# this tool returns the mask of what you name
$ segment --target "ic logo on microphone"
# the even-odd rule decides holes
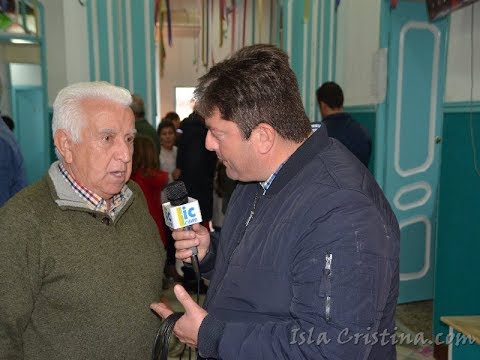
[[[189,200],[188,202],[182,205],[176,206],[172,206],[170,202],[162,204],[164,215],[166,225],[172,229],[177,229],[189,226],[193,224],[202,222],[202,217],[198,201],[192,198],[188,198]]]
[[[185,204],[187,205],[183,205],[176,208],[177,216],[180,226],[182,227],[201,222],[201,218],[199,221],[197,214],[197,210],[196,207],[191,205],[192,204]]]

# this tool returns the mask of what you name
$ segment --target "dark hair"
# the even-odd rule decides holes
[[[13,131],[15,126],[13,119],[9,116],[7,115],[3,115],[1,116],[6,125],[8,126],[11,131]]]
[[[260,123],[266,123],[273,127],[281,137],[298,143],[306,139],[311,131],[310,123],[303,106],[299,91],[296,77],[289,65],[288,55],[283,51],[271,45],[257,44],[240,49],[229,58],[213,66],[210,71],[199,79],[199,83],[194,92],[195,104],[195,110],[204,118],[210,117],[215,110],[219,109],[222,119],[232,121],[238,125],[245,139],[249,138],[253,129]]]
[[[167,128],[172,128],[175,135],[176,133],[176,128],[172,121],[164,118],[160,123],[157,128],[157,133],[159,137],[162,129]]]
[[[340,86],[334,82],[326,82],[320,86],[316,91],[316,95],[318,104],[322,101],[332,109],[337,109],[342,107],[344,102],[344,97],[343,92]]]
[[[144,117],[145,113],[144,102],[142,98],[138,95],[136,94],[132,94],[132,103],[131,101],[130,107],[136,117]]]
[[[138,169],[142,169],[144,174],[144,175],[148,175],[149,171],[150,170],[159,168],[159,158],[155,146],[153,142],[150,138],[140,135],[135,138],[134,143],[134,149],[132,161],[132,172],[134,172]]]
[[[177,120],[180,121],[180,119],[179,115],[175,112],[171,111],[172,112],[168,112],[162,119],[162,123],[164,121],[173,121]]]

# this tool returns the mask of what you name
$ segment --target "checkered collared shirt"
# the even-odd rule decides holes
[[[284,161],[277,169],[266,181],[262,182],[260,182],[260,184],[264,190],[262,195],[265,195],[266,192],[271,185],[275,178],[278,173],[285,163]]]
[[[97,211],[102,212],[108,215],[114,220],[116,214],[116,210],[123,204],[126,199],[125,193],[126,187],[125,184],[119,194],[113,196],[110,203],[110,207],[108,207],[107,201],[98,195],[92,192],[82,185],[72,177],[66,169],[60,161],[58,166],[60,171],[64,178],[70,185],[72,188],[91,209]]]

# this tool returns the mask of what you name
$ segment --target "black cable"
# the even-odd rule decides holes
[[[198,257],[197,255],[192,255],[191,257],[192,265],[195,275],[197,283],[197,294],[196,301],[198,305],[199,303],[200,288],[201,278],[201,273],[200,273]]]
[[[161,324],[157,332],[152,350],[151,360],[168,360],[169,343],[173,328],[176,322],[184,313],[182,312],[175,312],[168,316]]]

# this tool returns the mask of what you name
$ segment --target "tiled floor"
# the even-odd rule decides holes
[[[422,337],[426,341],[431,340],[432,336],[432,318],[433,306],[432,301],[420,301],[422,302],[417,302],[399,305],[397,306],[396,317],[397,332],[408,335],[413,339]],[[433,349],[432,345],[426,344],[422,345],[420,344],[416,346],[403,344],[404,345],[397,345],[397,354],[398,360],[429,360],[433,359]]]
[[[426,340],[430,338],[432,333],[432,301],[419,302],[399,305],[397,308],[397,313],[396,322],[398,339],[406,339],[408,334],[413,338],[421,332]],[[433,360],[433,348],[429,345],[420,345],[416,346],[404,343],[397,346],[397,360]],[[173,288],[165,291],[165,297],[174,311],[184,311],[176,299],[173,293]],[[181,346],[176,346],[177,352],[176,357],[169,357],[169,360],[173,360],[178,359],[181,352]],[[189,359],[188,349],[182,356],[183,360]],[[195,359],[194,353],[192,352],[190,359]],[[202,294],[200,301],[201,303],[205,297]],[[172,344],[171,349],[176,347]]]

